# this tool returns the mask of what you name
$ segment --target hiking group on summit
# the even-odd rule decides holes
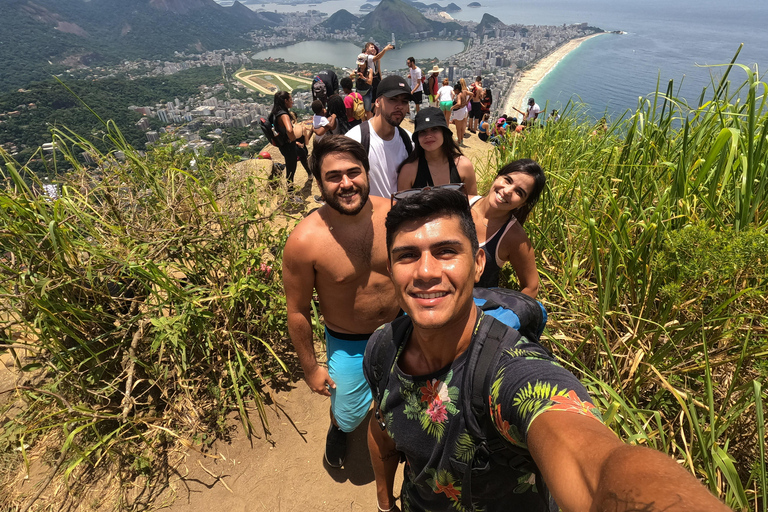
[[[544,171],[534,160],[520,159],[502,166],[485,196],[478,196],[474,169],[453,138],[440,90],[428,85],[429,98],[440,105],[417,109],[413,134],[400,127],[422,83],[414,60],[409,59],[410,77],[388,76],[376,82],[372,68],[359,73],[358,79],[371,87],[353,102],[371,103],[363,119],[345,132],[335,132],[343,120],[349,124],[349,111],[333,111],[331,96],[314,111],[320,117],[326,104],[330,119],[314,123],[321,132],[306,163],[321,192],[322,206],[306,216],[290,234],[283,252],[283,279],[288,311],[288,330],[311,392],[330,397],[331,417],[323,459],[331,468],[345,465],[348,435],[373,411],[367,427],[369,452],[375,478],[377,511],[520,510],[728,510],[699,483],[668,456],[647,448],[625,444],[604,424],[585,387],[539,343],[548,315],[536,298],[540,287],[533,248],[523,226],[546,185]],[[325,326],[326,366],[318,362],[312,330],[312,300],[316,291]],[[521,291],[498,288],[500,268],[510,261]],[[403,485],[396,500],[393,479],[401,461],[405,461]],[[472,92],[462,83],[457,94],[474,97],[482,82],[479,76]],[[480,129],[484,115],[474,109],[469,128]],[[535,101],[526,114],[536,117]]]

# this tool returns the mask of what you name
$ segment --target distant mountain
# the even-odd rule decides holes
[[[454,3],[451,3],[445,8],[445,12],[450,13],[454,13],[462,11],[462,10],[459,6]]]
[[[481,34],[488,30],[493,30],[499,28],[507,28],[507,25],[497,18],[485,12],[480,22],[476,28],[476,33]]]
[[[360,25],[367,38],[383,41],[389,41],[393,32],[398,40],[414,40],[414,33],[430,32],[435,36],[441,29],[454,30],[460,27],[456,24],[448,24],[427,19],[417,8],[401,0],[381,0],[378,6],[370,13],[363,17]]]
[[[18,87],[35,80],[44,79],[67,68],[85,64],[98,65],[142,58],[149,59],[160,59],[172,56],[175,51],[199,51],[226,48],[236,49],[249,47],[249,42],[245,36],[251,30],[273,26],[276,18],[251,11],[237,0],[231,7],[222,7],[213,0],[3,0],[3,21],[0,25],[0,60],[3,64],[3,71],[0,75],[0,91],[12,87]]]
[[[341,31],[350,29],[353,25],[358,26],[362,20],[345,9],[341,9],[333,14],[319,25],[319,26],[331,31]]]

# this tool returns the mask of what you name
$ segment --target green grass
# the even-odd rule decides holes
[[[768,353],[768,303],[764,292],[768,287],[768,171],[768,114],[765,85],[753,69],[734,65],[692,106],[672,96],[673,86],[640,101],[636,113],[612,124],[606,133],[598,132],[571,107],[559,122],[527,130],[524,136],[512,137],[498,150],[482,181],[488,184],[496,167],[515,158],[535,158],[548,173],[548,188],[526,229],[533,239],[542,280],[543,298],[552,315],[547,338],[572,369],[585,378],[618,434],[626,440],[659,448],[676,458],[736,510],[766,510],[765,432],[762,412],[767,376],[762,360]],[[726,79],[730,71],[744,72],[745,81],[736,87]]]
[[[165,459],[164,448],[174,439],[195,444],[226,434],[228,413],[237,412],[246,434],[268,438],[270,430],[265,413],[265,384],[276,375],[285,373],[286,319],[279,264],[287,230],[274,220],[286,218],[284,193],[267,188],[267,181],[230,169],[227,161],[216,162],[198,155],[194,171],[191,154],[177,153],[171,146],[155,150],[145,157],[128,147],[112,123],[104,123],[112,146],[126,154],[124,162],[113,153],[100,153],[89,142],[69,132],[54,130],[53,137],[65,158],[49,162],[62,185],[61,198],[52,202],[39,194],[42,185],[5,154],[5,182],[0,192],[3,255],[0,264],[0,318],[4,319],[2,349],[12,352],[31,384],[15,390],[28,407],[4,426],[0,446],[11,453],[19,449],[25,461],[29,459],[25,447],[46,432],[59,436],[64,480],[98,464],[114,463],[126,470],[125,476],[156,471]],[[84,150],[95,156],[99,168],[85,168],[78,153]],[[139,468],[133,463],[140,456],[148,462]],[[28,350],[32,359],[22,359],[21,349]]]

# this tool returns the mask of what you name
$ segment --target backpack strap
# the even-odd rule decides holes
[[[366,154],[370,153],[369,152],[370,146],[370,125],[368,121],[363,121],[360,126],[361,130],[361,143],[365,149]]]
[[[403,127],[398,126],[397,128],[409,156],[413,150],[413,143],[410,137]]]
[[[370,125],[368,121],[364,121],[360,126],[361,130],[361,143],[365,149],[366,153],[368,153],[370,148]],[[398,126],[397,128],[409,156],[413,150],[413,143],[407,132],[403,128]]]
[[[488,399],[493,378],[492,373],[503,353],[503,348],[515,345],[522,336],[518,331],[487,315],[483,314],[470,348],[469,356],[465,364],[465,372],[462,380],[461,399],[461,407],[466,427],[472,437],[479,441],[474,457],[467,465],[462,480],[462,505],[468,510],[474,510],[472,502],[472,468],[485,466],[491,461],[511,467],[517,467],[533,472],[536,477],[536,486],[540,496],[546,503],[547,497],[543,479],[538,468],[527,450],[513,446],[501,438],[494,426],[490,415]]]
[[[408,339],[412,330],[412,322],[409,316],[402,316],[385,325],[374,333],[366,346],[363,367],[365,377],[373,393],[373,397],[376,403],[375,416],[382,430],[387,427],[380,414],[381,403],[388,384],[389,376],[394,365],[400,348]]]

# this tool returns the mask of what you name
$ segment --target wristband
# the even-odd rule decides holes
[[[386,509],[383,509],[379,504],[377,499],[377,508],[379,512],[390,512],[394,509],[396,505],[394,503],[390,508]],[[397,500],[392,500],[395,501]]]

